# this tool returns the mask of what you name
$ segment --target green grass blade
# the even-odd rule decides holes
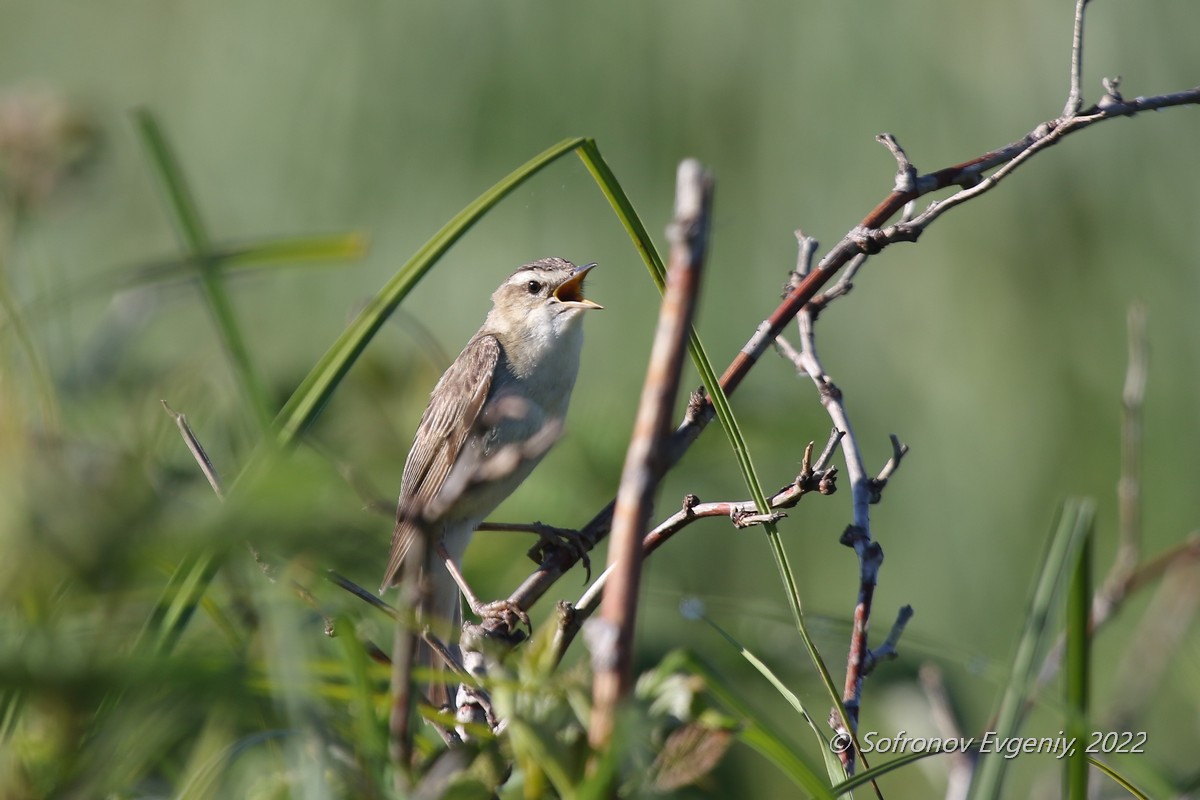
[[[802,717],[811,729],[817,742],[831,784],[837,784],[846,780],[846,772],[839,758],[830,748],[830,736],[820,728],[804,706],[797,695],[784,685],[768,666],[714,621],[706,615],[700,613],[699,617],[735,648],[743,658],[751,664]]]
[[[666,271],[665,266],[640,218],[619,182],[592,139],[586,139],[577,151],[579,156],[613,209],[647,267],[660,293],[665,291]]]
[[[508,735],[512,739],[514,751],[525,758],[530,759],[529,763],[521,764],[526,775],[536,772],[541,774],[565,800],[569,800],[578,797],[578,788],[569,768],[563,761],[564,755],[557,742],[548,742],[536,726],[528,724],[516,717],[508,720]],[[603,768],[599,771],[607,773],[612,768],[611,760],[606,753],[598,766]],[[606,774],[600,783],[608,783]]]
[[[171,210],[184,246],[188,253],[196,257],[206,256],[211,250],[209,237],[200,216],[198,207],[183,175],[182,170],[155,116],[147,108],[140,108],[134,111],[134,120],[143,144]]]
[[[886,763],[862,772],[833,787],[835,793],[850,791],[895,770],[928,757],[946,755],[946,752],[938,752],[930,749],[926,750],[910,752],[892,759]],[[1137,800],[1149,800],[1149,796],[1140,790],[1129,780],[1109,765],[1090,756],[1085,756],[1085,763],[1094,766]],[[979,749],[977,744],[976,746],[969,749]]]
[[[206,552],[194,558],[185,559],[174,572],[146,628],[146,638],[156,654],[162,655],[170,653],[178,642],[219,568],[219,563],[212,553]]]
[[[299,263],[328,263],[335,266],[344,266],[344,262],[360,259],[366,253],[367,239],[361,231],[325,236],[293,237],[214,250],[211,256],[211,263],[225,273],[232,274],[272,268],[295,266]],[[145,265],[103,277],[88,289],[136,287],[194,277],[195,269],[191,259],[171,259]]]
[[[192,259],[200,280],[204,298],[212,315],[239,386],[260,429],[265,433],[269,428],[271,416],[268,395],[252,363],[249,351],[234,312],[232,303],[221,282],[219,270],[213,264],[210,240],[180,166],[158,122],[148,109],[136,110],[134,115],[138,133],[156,176],[160,182],[187,255]]]
[[[799,758],[783,740],[759,725],[747,725],[738,731],[737,738],[769,760],[799,787],[808,793],[810,797],[834,800],[838,795],[832,792],[808,765]]]
[[[346,329],[326,354],[322,357],[295,391],[275,420],[275,442],[285,446],[294,442],[318,416],[338,385],[386,319],[437,260],[487,212],[527,180],[557,159],[579,147],[585,140],[573,138],[558,143],[515,170],[481,195],[451,219],[432,237],[397,271],[380,292]]]
[[[230,247],[218,247],[210,257],[211,262],[223,272],[232,275],[251,273],[260,270],[308,265],[343,267],[347,262],[361,259],[367,250],[368,238],[364,232],[354,231],[346,233],[318,236],[294,237]],[[75,298],[111,293],[118,290],[136,288],[196,278],[194,259],[185,256],[162,259],[137,265],[106,270],[102,274],[88,278],[56,295],[35,300],[31,307],[40,311],[57,306]]]
[[[589,139],[579,148],[578,153],[609,202],[644,261],[660,293],[665,289],[665,269],[664,264],[637,213],[614,174],[601,155],[594,141]],[[717,417],[726,433],[744,480],[760,513],[769,513],[769,508],[743,435],[698,334],[693,326],[689,342],[692,359],[708,392]],[[807,627],[803,614],[797,582],[776,526],[769,522],[763,525],[799,634],[833,704],[841,708],[840,695]]]
[[[929,757],[946,755],[946,753],[931,749],[908,752],[889,761],[858,773],[833,787],[834,792],[843,794],[865,785],[892,771]],[[977,745],[971,749],[979,749]]]
[[[1064,662],[1064,672],[1066,711],[1066,736],[1086,743],[1090,730],[1088,723],[1090,684],[1090,632],[1089,627],[1092,603],[1092,536],[1086,534],[1071,580],[1067,600],[1066,639]],[[1064,757],[1064,796],[1070,800],[1085,800],[1088,796],[1088,762],[1082,747],[1077,747],[1073,754]]]
[[[387,762],[387,742],[385,728],[377,717],[375,710],[374,684],[366,651],[357,633],[352,619],[343,616],[338,618],[336,625],[343,663],[339,667],[339,678],[344,679],[350,692],[350,702],[353,736],[357,753],[371,776],[382,776]]]
[[[21,711],[25,702],[24,694],[21,690],[15,688],[7,688],[0,693],[0,746],[9,747],[15,731],[21,718]]]
[[[1102,772],[1114,782],[1127,791],[1130,795],[1138,800],[1149,800],[1149,796],[1140,790],[1129,780],[1109,765],[1091,756],[1087,756],[1087,763],[1095,767]]]
[[[174,795],[175,800],[206,800],[220,797],[221,783],[230,759],[231,747],[229,741],[231,727],[221,712],[216,712],[210,716],[194,741],[187,763],[177,783],[178,788]]]
[[[221,264],[227,268],[255,268],[284,265],[293,265],[299,262],[330,262],[334,263],[357,260],[365,256],[369,243],[368,236],[360,230],[337,234],[283,238],[232,248],[221,254]]]
[[[19,346],[25,357],[38,397],[43,423],[48,433],[55,434],[59,431],[58,403],[51,375],[38,348],[22,311],[10,290],[4,270],[4,264],[0,261],[0,313],[0,334],[6,325],[11,326]]]
[[[1019,728],[1041,644],[1048,628],[1054,599],[1065,574],[1073,563],[1085,538],[1091,534],[1095,508],[1090,500],[1068,500],[1063,505],[1056,528],[1040,561],[1042,565],[1025,619],[1025,625],[1018,642],[1007,682],[995,716],[994,734],[1001,740],[1013,736]],[[1006,769],[1011,762],[996,753],[982,755],[969,795],[974,800],[999,797]]]
[[[797,753],[795,748],[756,715],[723,680],[714,670],[690,654],[678,653],[682,668],[702,678],[707,691],[736,717],[741,726],[737,734],[739,739],[765,757],[798,787],[807,792],[810,796],[824,800],[834,800],[835,796],[822,776]]]

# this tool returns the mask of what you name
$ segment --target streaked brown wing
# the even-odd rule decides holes
[[[424,508],[438,496],[481,411],[488,394],[501,349],[497,339],[489,334],[476,334],[439,380],[421,420],[405,465],[389,559],[381,591],[397,583],[401,564],[414,536],[419,535],[419,526],[415,523],[422,518]]]

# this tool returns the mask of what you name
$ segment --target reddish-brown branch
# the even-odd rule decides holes
[[[883,558],[883,551],[879,544],[871,540],[864,529],[852,525],[848,527],[841,538],[841,543],[856,550],[860,560],[860,581],[849,650],[847,668],[842,701],[852,729],[857,729],[861,699],[862,683],[868,670],[870,655],[868,648],[868,631],[874,592]],[[844,754],[844,760],[853,761],[853,752],[849,750]]]
[[[763,515],[758,515],[755,501],[701,503],[694,495],[687,495],[681,509],[663,521],[642,539],[642,558],[647,557],[667,541],[700,518],[726,516],[737,528],[764,522]],[[836,468],[828,465],[842,436],[840,432],[834,431],[827,446],[816,462],[812,462],[812,442],[806,448],[801,472],[792,484],[784,487],[768,499],[768,506],[774,510],[771,516],[783,516],[781,509],[794,507],[804,495],[814,492],[829,495],[836,491]],[[582,625],[596,609],[600,595],[610,575],[606,569],[587,590],[576,604],[560,603],[559,625],[552,648],[559,661]]]

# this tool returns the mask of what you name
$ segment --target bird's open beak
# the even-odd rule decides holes
[[[588,299],[583,296],[583,282],[587,274],[597,264],[593,263],[578,268],[574,274],[554,291],[553,295],[556,300],[569,307],[589,309],[600,309],[604,307]]]

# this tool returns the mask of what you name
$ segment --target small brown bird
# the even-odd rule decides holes
[[[400,582],[402,562],[415,537],[427,532],[425,573],[430,584],[418,613],[425,624],[448,621],[456,626],[461,624],[461,592],[434,550],[440,541],[455,564],[459,564],[476,527],[523,482],[549,448],[561,427],[578,371],[582,342],[582,312],[602,307],[583,296],[583,281],[594,264],[580,267],[560,258],[546,258],[520,267],[492,294],[493,306],[484,323],[437,383],[418,427],[404,468],[389,561],[380,592]]]

